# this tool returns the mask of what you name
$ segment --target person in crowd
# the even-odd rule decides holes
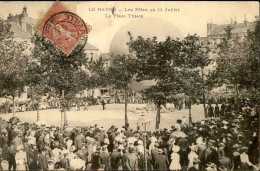
[[[26,170],[26,164],[25,166],[27,158],[26,157],[26,151],[25,153],[23,145],[19,145],[16,150],[16,154],[15,159],[16,160],[17,170]]]
[[[221,168],[222,166],[222,169],[227,169],[225,170],[231,171],[232,167],[233,167],[231,161],[227,156],[226,158],[224,151],[220,151],[220,156],[218,162],[218,167]]]
[[[154,165],[154,170],[168,170],[169,165],[169,161],[167,157],[163,154],[163,150],[161,148],[159,149],[158,150]]]
[[[169,169],[172,170],[181,170],[180,157],[181,156],[177,153],[180,151],[180,147],[178,146],[173,146],[172,149],[171,159],[171,163]]]
[[[226,107],[225,103],[223,102],[221,105],[221,116],[224,116],[225,115]]]
[[[67,127],[61,128],[49,125],[40,125],[25,123],[18,121],[13,121],[7,122],[8,126],[0,131],[0,149],[2,149],[2,155],[0,165],[1,171],[1,162],[4,170],[16,170],[25,168],[30,171],[59,169],[57,170],[82,170],[86,169],[97,170],[101,169],[106,170],[146,170],[187,170],[224,170],[253,170],[251,171],[260,170],[255,165],[259,163],[258,128],[259,121],[257,108],[250,103],[240,103],[241,109],[237,111],[231,100],[224,115],[221,106],[220,117],[216,114],[217,111],[215,107],[215,115],[218,117],[214,117],[214,108],[212,116],[197,122],[189,123],[181,122],[182,118],[178,118],[177,123],[172,125],[171,129],[164,128],[153,131],[145,131],[133,129],[128,126],[124,127],[117,127],[113,125],[107,130],[101,125],[93,125],[81,127]],[[2,164],[8,162],[8,168]]]
[[[44,148],[39,150],[38,164],[38,168],[40,171],[44,171],[48,170],[48,162],[46,156],[46,149]]]
[[[14,142],[11,142],[10,146],[7,148],[6,154],[6,158],[8,162],[8,170],[11,171],[11,170],[15,171],[16,169],[16,161],[15,159],[16,151]]]
[[[99,146],[93,154],[92,152],[91,159],[92,165],[91,166],[91,170],[93,170],[94,171],[99,169],[101,164],[100,155],[100,148]]]
[[[138,170],[138,159],[136,155],[136,148],[132,147],[129,149],[129,153],[125,156],[125,163],[127,170],[131,171]]]
[[[84,142],[85,142],[85,137],[80,129],[77,131],[77,135],[78,134],[75,138],[75,139],[74,143],[77,150],[81,150]]]
[[[212,105],[210,103],[208,106],[208,116],[210,117],[214,117],[214,109]]]
[[[218,103],[216,103],[214,111],[215,117],[219,117],[220,115],[220,111]]]
[[[0,171],[3,171],[2,163],[3,157],[2,148],[0,148]]]
[[[103,100],[102,98],[101,103],[104,111],[106,109],[105,104],[106,106],[106,103],[104,99]]]

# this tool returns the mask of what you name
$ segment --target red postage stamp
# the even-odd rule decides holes
[[[63,5],[59,2],[55,2],[53,6],[50,9],[45,16],[39,23],[37,26],[37,30],[39,31],[47,38],[67,55],[69,55],[76,46],[83,36],[87,36],[90,30],[89,26],[87,26],[85,22],[77,15],[71,12]]]

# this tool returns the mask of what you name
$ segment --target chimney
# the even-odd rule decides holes
[[[244,25],[247,29],[248,25],[248,22],[246,18],[246,13],[244,16]]]
[[[212,24],[211,23],[207,23],[207,36],[211,34],[212,28]]]
[[[233,24],[233,19],[231,17],[231,24]]]

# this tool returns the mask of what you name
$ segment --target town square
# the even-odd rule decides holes
[[[76,170],[107,171],[119,170],[222,171],[259,171],[259,165],[260,62],[259,53],[260,40],[259,3],[255,1],[245,2],[241,1],[227,2],[204,2],[136,1],[130,2],[60,1],[8,2],[0,1],[0,170],[21,170],[32,171],[61,170],[72,171]]]

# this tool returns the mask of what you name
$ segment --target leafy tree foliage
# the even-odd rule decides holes
[[[136,56],[138,73],[137,74],[137,80],[156,80],[156,85],[150,88],[143,91],[143,92],[147,98],[152,100],[156,104],[157,108],[156,125],[156,129],[160,128],[159,127],[160,121],[160,111],[161,105],[165,105],[167,102],[171,102],[172,96],[176,94],[183,93],[191,97],[198,97],[201,93],[201,78],[197,69],[199,66],[206,65],[204,61],[205,56],[201,56],[201,52],[200,48],[197,44],[198,37],[194,36],[187,36],[184,40],[174,39],[168,36],[165,41],[158,41],[156,37],[144,39],[143,37],[139,36],[134,40],[130,33],[130,37],[129,48],[131,53],[132,53]]]
[[[27,42],[23,41],[16,41],[13,37],[13,32],[10,31],[11,25],[8,23],[2,20],[0,20],[0,73],[0,95],[5,96],[11,96],[12,98],[14,109],[13,110],[13,115],[15,111],[15,96],[16,98],[18,92],[22,92],[24,91],[25,81],[25,74],[24,74],[27,68],[29,61],[28,56],[25,52],[26,49],[28,45]]]
[[[89,77],[86,71],[83,70],[83,66],[87,66],[87,59],[85,54],[83,50],[79,51],[81,46],[76,46],[72,54],[68,56],[66,55],[58,49],[50,42],[41,35],[36,33],[33,40],[35,45],[33,52],[33,56],[38,63],[41,69],[42,75],[45,79],[47,85],[51,88],[55,89],[57,94],[61,95],[62,91],[64,91],[65,96],[64,98],[68,101],[74,98],[76,94],[80,91],[84,90],[88,85],[88,79]],[[52,49],[52,53],[47,49]],[[78,53],[75,52],[78,51]]]

